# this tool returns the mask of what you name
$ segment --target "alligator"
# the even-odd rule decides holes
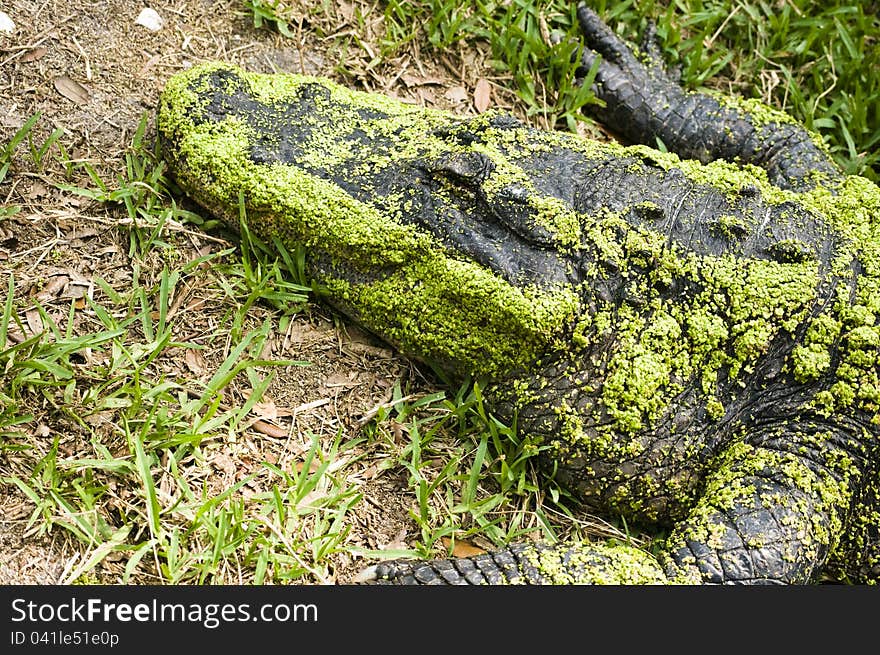
[[[356,581],[409,584],[877,583],[880,573],[880,188],[864,177],[842,173],[819,138],[787,115],[755,101],[684,89],[664,65],[650,30],[640,47],[618,37],[591,9],[576,8],[583,40],[576,83],[592,71],[598,118],[621,140],[617,143],[535,128],[502,111],[463,116],[345,87],[325,78],[285,73],[255,74],[225,63],[202,63],[169,78],[159,101],[157,133],[173,179],[198,205],[237,228],[244,214],[251,230],[267,242],[303,248],[315,296],[418,362],[426,362],[452,380],[477,379],[487,408],[535,448],[542,470],[576,495],[586,511],[627,521],[660,536],[661,545],[650,553],[623,542],[523,542],[469,558],[397,559],[373,564]]]

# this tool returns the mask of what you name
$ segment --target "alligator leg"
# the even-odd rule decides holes
[[[476,557],[425,561],[394,560],[367,569],[359,580],[391,584],[666,584],[670,583],[747,584],[805,584],[815,579],[843,531],[844,509],[851,503],[841,477],[855,473],[844,457],[823,462],[816,457],[805,458],[799,450],[785,447],[781,441],[758,446],[737,443],[718,460],[719,468],[707,478],[706,490],[684,520],[675,526],[660,557],[666,569],[649,554],[626,545],[593,543],[557,545],[521,544]]]
[[[668,570],[673,576],[696,568],[705,583],[768,584],[805,584],[816,579],[844,530],[847,509],[851,503],[847,485],[840,482],[848,475],[858,475],[858,468],[842,461],[821,461],[821,453],[833,450],[817,450],[808,458],[788,447],[778,449],[779,443],[771,447],[740,444],[731,448],[721,459],[719,468],[708,477],[705,491],[687,517],[676,526],[667,542]]]
[[[580,4],[577,13],[585,42],[579,74],[583,75],[599,60],[593,90],[606,106],[594,109],[595,116],[624,141],[654,146],[658,137],[668,149],[684,158],[706,162],[718,159],[754,164],[766,170],[771,182],[784,189],[804,190],[840,177],[840,173],[818,136],[809,132],[786,115],[758,103],[738,102],[720,95],[685,91],[664,67],[650,32],[642,52],[633,51],[589,8]]]

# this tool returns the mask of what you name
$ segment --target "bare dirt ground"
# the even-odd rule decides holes
[[[0,142],[5,142],[36,111],[42,112],[36,135],[44,139],[53,127],[65,130],[62,142],[74,160],[91,163],[105,179],[113,179],[143,114],[152,122],[162,85],[171,74],[204,60],[226,60],[259,72],[287,71],[334,76],[343,56],[349,73],[346,83],[465,113],[473,111],[474,83],[481,75],[489,78],[480,49],[432,62],[421,59],[417,46],[391,60],[377,63],[368,39],[344,53],[327,45],[355,20],[356,10],[365,18],[366,34],[381,35],[381,11],[372,3],[359,1],[328,3],[327,25],[294,24],[294,40],[254,26],[238,0],[153,0],[149,4],[165,22],[156,32],[135,23],[144,5],[140,0],[4,0],[0,7],[15,23],[13,33],[0,33]],[[197,474],[199,481],[218,491],[251,472],[261,460],[287,465],[309,446],[305,434],[357,436],[362,417],[389,398],[395,382],[417,395],[437,390],[421,372],[367,335],[341,323],[320,307],[311,305],[284,330],[271,336],[271,357],[310,361],[308,367],[291,367],[277,376],[265,399],[284,435],[279,438],[249,430],[241,439],[206,447],[209,466]],[[137,263],[129,255],[125,213],[57,188],[48,172],[20,171],[4,184],[5,202],[21,205],[22,211],[0,225],[0,264],[4,288],[9,273],[14,273],[17,297],[38,297],[51,316],[63,322],[73,297],[93,291],[98,277],[122,291],[137,277],[145,284],[155,281],[167,257],[184,262],[232,244],[188,226],[168,226],[174,250],[152,253]],[[65,583],[88,555],[88,549],[59,529],[46,536],[28,522],[34,506],[14,485],[0,489],[0,583]],[[377,473],[368,456],[354,477],[363,498],[354,510],[350,541],[370,549],[405,544],[412,534],[411,497],[400,495],[400,472]],[[180,323],[175,339],[203,344],[205,350],[182,353],[180,359],[162,362],[168,376],[206,379],[224,355],[224,343],[218,338],[231,301],[209,285],[192,283],[174,299]],[[37,417],[28,427],[44,451],[58,435],[62,452],[73,453],[79,448],[76,425],[46,403],[28,409]],[[17,454],[0,452],[0,475],[28,474]],[[125,563],[109,556],[95,573],[99,580],[114,582]],[[320,582],[343,580],[359,563],[343,559]],[[492,86],[492,104],[505,106],[509,99],[500,86]],[[154,583],[147,569],[131,580]],[[266,316],[259,306],[252,311],[255,326]],[[30,313],[29,327],[38,332],[40,318]],[[231,389],[231,398],[245,396],[248,389]]]

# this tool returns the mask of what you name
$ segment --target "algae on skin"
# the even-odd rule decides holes
[[[198,114],[199,101],[189,85],[195,80],[195,89],[211,67],[173,79],[163,96],[160,124],[167,139],[175,142],[175,157],[179,160],[178,177],[200,202],[216,210],[236,208],[238,192],[243,192],[253,230],[267,238],[276,237],[289,244],[298,243],[332,261],[330,268],[352,271],[349,275],[326,272],[317,278],[321,290],[369,327],[384,332],[387,339],[409,354],[442,363],[455,362],[457,372],[489,376],[532,361],[547,343],[558,336],[578,311],[578,300],[572,288],[517,288],[484,267],[451,256],[433,236],[396,220],[393,215],[354,198],[331,182],[284,163],[256,164],[250,157],[250,145],[255,138],[252,128],[237,118],[186,126],[186,116]],[[315,82],[310,78],[287,78],[284,84],[272,76],[244,76],[255,96],[264,102],[280,102],[302,84]],[[402,118],[396,130],[407,123],[402,119],[415,113],[405,105],[364,95],[359,106]],[[330,87],[344,104],[350,93],[334,85]],[[370,284],[351,284],[348,277],[371,277]],[[402,141],[402,149],[412,148],[411,141]],[[338,148],[334,157],[343,157]]]
[[[528,565],[539,577],[543,584],[565,585],[576,584],[609,585],[634,584],[665,585],[673,583],[695,582],[697,578],[671,580],[652,556],[637,548],[625,544],[585,543],[578,546],[532,549],[523,556]]]

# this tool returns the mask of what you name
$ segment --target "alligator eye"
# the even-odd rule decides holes
[[[433,160],[426,163],[424,169],[433,174],[439,174],[462,181],[469,181],[482,182],[494,170],[495,165],[489,157],[482,153],[470,151],[471,152],[452,152],[442,154]]]

